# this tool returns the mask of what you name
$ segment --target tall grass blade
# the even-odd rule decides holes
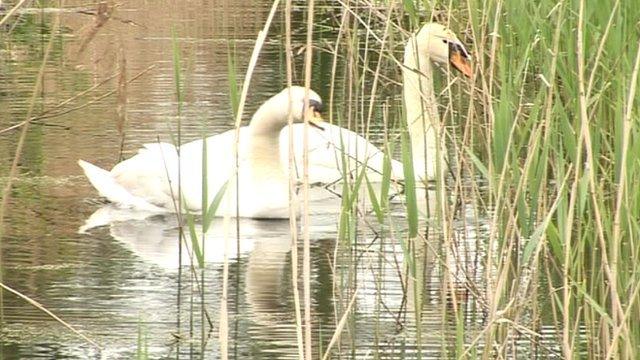
[[[411,143],[406,132],[403,132],[401,138],[401,145],[403,168],[405,181],[404,192],[407,211],[407,215],[409,238],[415,238],[418,233],[418,210],[416,192],[416,183],[414,173],[411,147]]]
[[[214,218],[221,203],[224,198],[224,195],[227,189],[229,183],[228,181],[223,184],[214,197],[208,207],[206,212],[206,216],[203,217],[203,226],[205,233],[209,228],[211,223]]]
[[[228,45],[228,64],[227,69],[228,71],[227,76],[229,92],[229,97],[232,111],[234,118],[236,118],[240,102],[240,91],[238,86],[237,75],[236,60],[235,58],[236,54],[235,49],[235,45],[232,53],[231,46]]]
[[[201,243],[204,244],[204,238],[199,242],[197,232],[195,226],[195,217],[191,212],[187,212],[186,217],[187,215],[187,223],[189,231],[189,234],[193,251],[197,261],[199,268],[204,268],[204,256]]]
[[[178,108],[178,115],[182,114],[183,98],[182,84],[181,73],[181,61],[179,43],[175,28],[176,27],[172,27],[171,31],[172,41],[172,49],[173,65],[174,77],[176,100]]]
[[[385,215],[384,210],[381,205],[377,198],[375,191],[372,184],[366,176],[365,178],[367,187],[370,201],[378,222],[382,224],[385,220]],[[382,196],[381,199],[382,201]]]

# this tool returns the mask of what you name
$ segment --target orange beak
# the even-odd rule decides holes
[[[471,77],[473,73],[472,67],[470,62],[467,57],[462,55],[460,51],[456,49],[451,49],[450,51],[449,60],[451,65],[466,76]]]
[[[322,126],[323,120],[320,111],[317,110],[313,108],[309,108],[308,113],[309,111],[308,117],[309,115],[309,125],[323,131],[326,129]]]

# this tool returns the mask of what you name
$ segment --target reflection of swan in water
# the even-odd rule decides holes
[[[258,308],[263,301],[279,292],[282,297],[291,298],[291,294],[282,293],[284,286],[289,292],[291,285],[290,273],[283,280],[284,268],[291,268],[289,256],[291,245],[289,220],[259,220],[240,218],[233,218],[229,228],[228,258],[247,257],[246,286],[248,300],[256,299],[255,304]],[[166,214],[160,215],[148,212],[125,209],[109,204],[95,211],[79,229],[79,233],[85,233],[96,227],[108,226],[110,235],[123,244],[136,255],[146,262],[153,264],[165,269],[174,269],[178,266],[179,258],[177,245],[179,233],[178,222],[175,214]],[[398,304],[402,299],[401,287],[397,281],[397,269],[388,267],[389,271],[382,273],[376,270],[378,256],[382,256],[389,267],[397,259],[402,270],[403,252],[397,243],[386,242],[383,249],[379,249],[377,243],[369,249],[361,248],[358,263],[360,298],[359,303],[371,305],[375,303],[377,295],[376,285],[381,281],[386,284],[392,284],[381,290],[388,304]],[[336,239],[339,223],[335,212],[340,210],[340,199],[322,188],[310,188],[312,215],[310,225],[311,242]],[[223,230],[223,219],[214,219],[205,241],[205,260],[209,265],[223,262],[225,234]],[[182,265],[190,265],[190,259],[187,253],[191,247],[188,230],[185,226],[186,245],[182,243]],[[241,228],[239,243],[235,232],[237,219]],[[201,236],[201,228],[196,224],[196,233]],[[436,199],[431,194],[428,199]],[[240,254],[236,253],[239,245]],[[360,195],[366,198],[367,194]]]
[[[229,258],[241,257],[240,268],[232,267],[230,277],[239,279],[236,284],[242,285],[239,309],[244,309],[238,320],[248,324],[236,340],[244,342],[248,335],[252,342],[267,344],[280,354],[295,355],[297,351],[291,275],[291,234],[288,220],[261,221],[248,219],[232,219],[229,237]],[[383,328],[393,332],[397,312],[402,306],[404,295],[398,270],[403,273],[402,278],[407,279],[405,260],[399,241],[406,235],[402,232],[393,234],[396,240],[392,242],[388,237],[382,245],[378,239],[370,247],[359,245],[353,258],[358,260],[357,267],[349,269],[349,262],[338,263],[336,270],[356,271],[358,297],[355,308],[361,318],[373,321],[370,315],[376,308],[383,312],[382,317],[387,325]],[[177,240],[178,233],[175,215],[155,216],[118,209],[112,206],[105,206],[88,219],[83,230],[97,224],[108,225],[111,236],[123,244],[143,261],[171,270],[176,269],[178,262]],[[222,219],[216,219],[205,241],[205,252],[208,269],[219,269],[225,240],[223,230]],[[318,241],[333,241],[337,236],[337,223],[333,214],[325,215],[317,214],[311,217],[311,235],[313,246],[318,246]],[[425,304],[423,322],[426,330],[432,320],[435,325],[442,307]],[[429,293],[440,282],[435,278],[436,283],[429,285],[429,269],[438,264],[433,259],[431,249],[425,249],[430,258],[426,261],[425,292]],[[413,287],[410,283],[404,310],[413,311]],[[236,253],[235,220],[240,220],[240,254]],[[358,235],[360,244],[372,242],[371,232],[366,231]],[[314,293],[312,301],[316,304],[322,297],[333,298],[331,293]],[[214,298],[207,302],[215,308],[219,300]],[[183,264],[189,264],[189,258],[183,250]],[[388,307],[394,317],[387,317],[384,307]],[[330,274],[323,279],[334,281]],[[314,263],[325,259],[312,258]],[[436,199],[430,193],[427,199]],[[321,285],[326,288],[327,284],[317,284],[312,287]],[[344,252],[345,260],[350,256]],[[219,296],[215,292],[208,295]],[[342,298],[348,302],[349,296]]]
[[[177,245],[180,231],[175,214],[153,215],[147,212],[142,212],[129,209],[123,209],[111,204],[99,209],[91,215],[80,229],[80,233],[85,233],[96,227],[108,225],[110,235],[123,244],[136,255],[145,261],[166,269],[175,269],[178,265],[179,256]],[[214,219],[204,241],[206,263],[222,263],[224,254],[225,238],[228,238],[228,256],[232,259],[238,257],[237,250],[236,221],[239,221],[240,231],[239,247],[241,256],[253,249],[256,242],[271,244],[278,249],[282,248],[282,244],[290,241],[288,220],[276,220],[264,221],[240,218],[233,218],[226,235],[223,224],[223,219]],[[186,252],[191,250],[191,243],[188,226],[184,226],[185,240],[182,245],[182,265],[190,265],[190,260]],[[196,233],[201,242],[202,230],[200,224],[195,224]]]
[[[228,251],[230,260],[236,257],[246,258],[239,264],[246,264],[236,268],[242,273],[234,274],[235,266],[230,267],[230,277],[239,279],[237,284],[244,284],[244,289],[236,289],[244,294],[240,299],[244,298],[246,306],[240,300],[239,309],[246,309],[238,320],[252,324],[243,330],[249,332],[251,341],[268,343],[272,346],[276,343],[281,354],[292,355],[297,353],[294,313],[292,302],[290,265],[291,235],[289,220],[258,220],[237,218],[231,220]],[[100,209],[89,218],[81,230],[88,231],[94,225],[108,225],[110,235],[144,261],[170,271],[177,269],[178,259],[177,241],[179,235],[175,215],[157,216],[120,209],[114,206],[107,206]],[[223,231],[223,219],[214,219],[205,241],[205,256],[208,269],[219,269],[223,258],[225,235]],[[314,226],[318,229],[328,229],[335,222],[332,217],[319,216]],[[236,254],[236,244],[235,223],[237,219],[240,223],[240,254]],[[220,294],[209,291],[208,296],[215,296],[209,303],[211,308],[217,308]],[[189,265],[189,259],[183,246],[182,265]],[[235,341],[246,341],[248,334],[244,333]],[[215,314],[213,321],[217,321]]]
[[[153,217],[160,219],[174,220],[173,227],[177,227],[177,222],[175,222],[176,215],[167,213],[163,214],[159,214],[155,211],[146,211],[137,209],[125,208],[110,203],[98,209],[88,217],[78,231],[80,233],[85,233],[93,228],[108,225],[117,222],[126,222],[132,220],[142,220]],[[332,231],[335,230],[335,221],[331,222],[325,216],[337,216],[341,209],[341,198],[336,195],[336,191],[340,191],[339,188],[329,190],[324,187],[311,187],[309,190],[309,200],[310,202],[309,213],[315,216],[320,215],[320,221],[315,221],[310,225],[319,231],[321,226],[326,230]],[[240,224],[264,224],[259,227],[268,228],[267,224],[274,224],[278,221],[273,221],[255,220],[251,221],[240,220]],[[248,225],[247,229],[250,234],[255,226]],[[215,219],[214,221],[221,224],[222,219]],[[235,224],[235,219],[230,220]],[[363,192],[363,196],[368,196]],[[301,199],[301,194],[297,196]]]
[[[247,266],[245,276],[245,294],[247,302],[250,306],[254,321],[262,326],[281,326],[294,323],[289,319],[293,319],[293,309],[286,305],[288,299],[292,299],[291,286],[291,273],[285,269],[290,269],[290,261],[291,241],[288,222],[283,222],[286,233],[282,236],[272,238],[267,241],[256,242],[254,248],[248,255]],[[295,339],[295,332],[291,332],[292,338]],[[262,335],[268,336],[268,332]]]
[[[406,212],[403,203],[404,199],[396,199],[391,202],[390,216],[379,239],[372,243],[372,238],[367,239],[360,236],[356,254],[349,254],[345,248],[339,248],[338,252],[346,262],[346,271],[353,271],[353,259],[357,259],[356,275],[358,291],[357,306],[364,314],[373,313],[381,301],[387,311],[396,312],[402,308],[413,310],[415,278],[409,274],[409,270],[401,242],[408,244],[405,220]],[[414,239],[413,243],[420,246],[416,249],[419,258],[423,259],[419,267],[423,283],[428,281],[435,262],[433,250],[438,246],[440,240],[438,236],[434,236],[435,229],[431,228],[430,235],[427,239],[429,245],[421,238]],[[429,209],[434,209],[436,197],[435,191],[417,187],[416,192],[417,206],[421,214],[419,230],[424,236],[424,230],[427,225]],[[343,297],[343,301],[348,302],[348,296]]]

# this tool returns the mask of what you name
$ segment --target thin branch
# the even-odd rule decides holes
[[[86,336],[76,329],[71,325],[63,320],[47,309],[42,305],[36,301],[12,288],[0,282],[0,287],[10,292],[26,301],[38,309],[44,312],[58,322],[89,343],[102,351],[102,348],[97,343]]]
[[[65,115],[74,111],[82,109],[90,105],[100,101],[116,93],[118,89],[109,91],[102,95],[83,104],[55,113],[50,113],[53,109],[57,109],[82,96],[92,91],[119,74],[115,74],[88,89],[60,103],[53,108],[37,116],[29,118],[19,123],[0,130],[0,135],[7,132],[21,127],[37,120],[48,119]],[[153,64],[142,71],[127,81],[128,85],[157,66]]]
[[[22,0],[17,4],[12,8],[12,9],[8,11],[4,17],[0,20],[0,27],[6,23],[10,17],[11,17],[16,13],[18,9],[24,5],[28,0]]]

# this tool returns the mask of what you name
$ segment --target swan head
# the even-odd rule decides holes
[[[295,123],[303,123],[306,115],[307,115],[311,125],[324,130],[320,124],[323,122],[321,114],[323,109],[323,105],[321,97],[314,91],[309,88],[308,96],[309,98],[308,107],[305,107],[305,88],[300,86],[293,86],[283,90],[276,96],[277,100],[280,104],[280,109],[284,110],[284,116],[286,120],[288,117],[287,110],[291,109],[293,121]]]
[[[471,57],[462,43],[452,31],[443,25],[436,23],[427,23],[416,33],[415,38],[416,44],[421,52],[436,63],[443,64],[449,64],[469,78],[472,74]]]
[[[310,125],[324,130],[320,124],[323,121],[320,115],[322,110],[322,101],[319,95],[311,89],[308,93],[309,99],[308,106],[305,106],[305,87],[293,86],[283,90],[266,101],[255,113],[249,125],[254,134],[260,133],[269,134],[278,134],[282,128],[288,125],[289,117],[290,113],[293,123],[303,123],[307,115]]]

